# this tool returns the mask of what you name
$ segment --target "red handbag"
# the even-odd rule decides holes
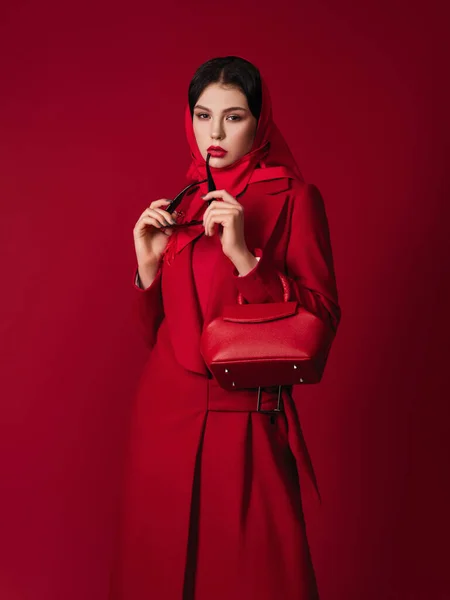
[[[260,388],[279,386],[279,397],[281,393],[281,386],[290,386],[301,383],[318,383],[322,377],[330,348],[335,334],[325,322],[299,305],[298,301],[289,301],[289,283],[283,275],[284,301],[276,303],[254,304],[245,304],[242,295],[239,295],[237,304],[225,306],[221,316],[210,322],[203,331],[200,344],[200,351],[207,366],[221,387],[228,390],[258,388],[258,408],[260,396]]]

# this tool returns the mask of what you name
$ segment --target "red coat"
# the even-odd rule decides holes
[[[212,379],[199,352],[199,341],[203,325],[219,315],[224,304],[235,302],[239,290],[248,302],[283,301],[283,290],[277,274],[278,270],[287,273],[302,304],[337,329],[340,317],[328,225],[323,202],[316,187],[287,178],[252,183],[240,200],[245,212],[245,234],[248,247],[262,257],[252,272],[240,278],[229,259],[222,253],[218,236],[207,255],[211,275],[202,314],[192,271],[193,240],[186,239],[170,266],[165,263],[152,284],[145,291],[135,286],[140,318],[151,351],[141,379],[134,410],[121,534],[114,571],[110,600],[310,600],[319,598],[306,537],[299,486],[313,478],[293,400],[287,392],[284,396],[285,414],[274,416],[248,411],[256,402],[255,391],[224,392]],[[236,411],[220,411],[220,402],[239,407]]]

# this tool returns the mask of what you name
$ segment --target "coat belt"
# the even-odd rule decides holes
[[[258,389],[241,391],[228,391],[216,386],[213,390],[210,386],[208,397],[208,401],[207,410],[217,412],[278,412],[283,411],[283,401],[278,398],[279,391],[278,387],[272,388],[264,388],[259,391]]]

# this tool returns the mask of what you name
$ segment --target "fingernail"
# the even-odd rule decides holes
[[[203,199],[205,199],[207,194],[203,195],[200,197]]]

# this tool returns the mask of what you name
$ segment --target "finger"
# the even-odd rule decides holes
[[[222,211],[216,210],[208,215],[205,221],[205,234],[207,231],[207,235],[213,235],[215,231],[215,225],[219,224],[225,227],[229,227],[234,221],[236,216],[236,211],[233,212],[224,210]]]
[[[162,231],[164,234],[168,230],[165,230],[163,225],[154,217],[147,215],[143,215],[136,224],[135,229],[141,231],[150,226]]]
[[[211,224],[211,216],[213,213],[212,214],[211,210],[206,210],[203,217],[203,222],[205,231],[205,235],[209,236],[214,234],[214,228]]]
[[[214,215],[217,211],[217,208],[216,211],[210,210],[207,213],[205,210],[204,220],[205,234],[209,236],[214,234],[215,227],[214,226],[215,222],[214,219]]]
[[[217,206],[208,211],[205,211],[204,215],[209,216],[207,215],[216,214],[229,214],[234,216],[238,216],[241,212],[238,208],[233,205],[228,205],[230,206]]]
[[[174,218],[174,215],[160,208],[155,208],[157,209],[152,209],[160,213],[167,223],[168,225],[173,224],[177,223],[176,222]]]
[[[167,224],[159,213],[156,212],[151,209],[147,209],[141,216],[138,222],[143,220],[146,219],[151,219],[151,224],[158,228],[158,229],[162,228],[167,227]]]
[[[155,201],[154,201],[150,204],[148,208],[158,208],[166,206],[169,204],[170,204],[171,200],[167,199],[159,199]]]
[[[216,190],[209,192],[201,197],[206,201],[210,200],[214,198],[223,198],[223,200],[229,202],[233,204],[239,204],[237,200],[229,193],[225,190],[221,189],[223,190]]]
[[[241,205],[236,205],[223,202],[218,202],[214,201],[208,206],[203,215],[203,218],[206,219],[211,212],[222,211],[224,210],[231,211],[234,213],[239,214],[239,212],[242,212]]]
[[[163,202],[164,202],[164,206],[166,205],[166,201],[164,200],[157,200],[159,201],[152,202],[152,203],[150,206],[146,207],[144,211],[142,212],[141,216],[145,214],[151,214],[147,212],[149,211],[156,210],[161,210],[157,205],[162,203]]]
[[[210,204],[208,205],[206,210],[213,208],[221,208],[226,206],[226,207],[239,209],[244,208],[239,203],[235,203],[229,202],[225,200],[212,200]]]
[[[156,208],[157,209],[146,209],[146,210],[144,214],[146,214],[155,218],[160,222],[162,226],[168,226],[174,223],[176,223],[175,222],[171,215],[170,215],[164,211]]]
[[[202,218],[206,219],[211,212],[212,211],[216,212],[218,210],[227,210],[231,211],[236,214],[242,214],[242,217],[244,211],[242,205],[238,204],[234,204],[223,201],[213,201],[206,209]]]
[[[205,224],[205,235],[210,236],[214,235],[216,233],[217,223],[213,221],[211,219],[206,223]]]
[[[236,209],[233,205],[229,207],[217,207],[209,211],[205,211],[204,218],[204,224],[209,224],[212,218],[212,220],[217,217],[218,221],[213,222],[218,222],[225,217],[230,217],[232,221],[239,217],[240,211]]]

